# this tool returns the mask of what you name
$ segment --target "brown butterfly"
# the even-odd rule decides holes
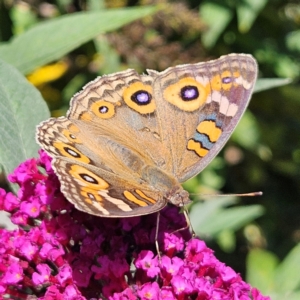
[[[37,128],[37,141],[53,158],[53,167],[61,183],[61,189],[66,198],[80,210],[90,214],[106,217],[126,217],[143,215],[159,211],[169,202],[177,206],[181,206],[189,202],[189,194],[180,185],[203,170],[222,148],[241,118],[249,102],[257,76],[257,65],[252,56],[243,54],[231,54],[211,61],[172,67],[162,72],[148,70],[148,75],[139,75],[134,69],[96,78],[72,98],[69,110],[66,117],[52,118],[41,123]]]

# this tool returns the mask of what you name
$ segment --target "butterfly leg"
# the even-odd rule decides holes
[[[157,220],[156,225],[155,240],[155,244],[158,256],[159,262],[160,264],[161,260],[161,257],[159,248],[158,239],[159,226],[160,216],[160,212],[161,211],[157,212]]]
[[[182,231],[188,228],[189,228],[189,229],[191,233],[193,239],[196,235],[195,231],[194,230],[190,221],[189,214],[185,206],[183,206],[183,211],[186,221],[186,226],[178,229],[172,232],[172,234],[176,233],[177,232]]]

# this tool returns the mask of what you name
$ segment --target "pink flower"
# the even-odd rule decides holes
[[[36,218],[39,214],[40,213],[40,209],[41,205],[39,200],[35,198],[31,198],[33,199],[29,199],[29,201],[23,201],[20,206],[21,213],[22,212],[26,214],[30,217]]]
[[[32,276],[33,283],[36,285],[44,284],[45,283],[49,282],[49,278],[50,278],[51,271],[50,267],[46,264],[40,264],[36,266],[38,272],[34,272]]]
[[[60,285],[65,286],[69,283],[73,282],[72,281],[72,271],[71,267],[67,264],[64,264],[59,270],[58,274],[56,276],[57,279],[60,284]]]
[[[40,251],[39,254],[42,258],[46,259],[47,258],[52,260],[53,261],[54,261],[60,256],[64,254],[64,251],[61,245],[58,243],[54,241],[54,243],[49,243],[50,241],[49,242],[45,242],[42,246]]]
[[[171,252],[169,251],[182,251],[184,248],[184,241],[183,237],[178,234],[180,233],[172,234],[165,232],[164,239],[164,249],[166,252],[170,254]]]
[[[3,210],[4,208],[4,202],[7,194],[6,194],[5,190],[1,189],[0,190],[0,210]]]
[[[78,259],[73,262],[71,266],[73,271],[72,270],[72,275],[74,282],[79,287],[88,287],[90,282],[91,277],[93,276],[93,272],[91,270],[91,266],[92,262],[89,260]]]
[[[158,261],[157,257],[154,257],[154,255],[152,251],[142,250],[135,261],[135,265],[136,267],[145,271],[146,271],[147,276],[148,276],[151,278],[155,277],[160,271],[160,269],[158,266]]]
[[[161,259],[161,268],[162,276],[165,280],[169,282],[173,276],[177,275],[177,274],[182,266],[184,265],[184,261],[178,257],[169,258],[168,256],[163,256]]]
[[[4,205],[3,203],[4,208],[7,212],[11,212],[19,207],[20,203],[20,200],[13,194],[9,192],[10,193],[7,193],[4,199]],[[2,194],[4,191],[5,190],[2,190]]]
[[[54,174],[51,163],[52,159],[45,151],[41,150],[39,150],[39,158],[37,160],[37,164],[42,167],[44,167],[48,175]]]
[[[20,264],[21,263],[16,262],[12,262],[7,268],[5,274],[1,280],[2,283],[7,284],[15,284],[20,282],[23,278],[23,269]]]
[[[140,221],[140,217],[134,217],[130,218],[125,218],[121,220],[122,224],[122,226],[123,230],[128,231],[132,230],[133,227],[137,225]]]
[[[64,299],[68,299],[81,300],[86,300],[86,298],[82,296],[80,292],[77,288],[76,285],[68,285],[65,289],[64,294],[63,292]]]
[[[185,299],[210,300],[210,299],[261,300],[270,299],[261,295],[259,291],[250,287],[235,271],[218,260],[204,242],[198,239],[192,239],[188,230],[169,233],[185,227],[185,219],[177,207],[167,207],[161,211],[158,241],[161,253],[161,262],[157,259],[155,243],[156,221],[156,214],[126,219],[116,219],[98,218],[76,210],[73,205],[64,198],[59,189],[59,182],[51,167],[51,159],[44,151],[40,151],[40,158],[28,160],[20,165],[9,178],[20,186],[17,196],[0,189],[0,207],[11,213],[11,220],[20,227],[12,232],[0,228],[0,298],[4,296],[19,299],[34,297],[41,300],[58,299],[72,299],[76,300],[95,299],[123,300],[144,299],[160,299],[164,300]],[[39,170],[44,167],[46,175]]]
[[[161,291],[160,296],[162,300],[176,300],[177,298],[174,294],[173,289],[171,287],[167,286],[163,286],[161,289]]]
[[[119,293],[114,293],[112,297],[111,295],[109,298],[109,300],[136,300],[136,295],[132,290],[131,288],[126,288],[125,290]]]
[[[190,275],[186,276],[188,274],[179,274],[174,276],[173,276],[171,280],[171,284],[173,288],[175,294],[178,295],[184,294],[187,295],[192,293],[193,289],[193,284],[194,278],[193,274],[189,274]],[[187,268],[183,268],[182,271],[185,272],[187,271]]]
[[[53,299],[60,300],[64,300],[65,298],[61,292],[60,291],[58,287],[54,285],[52,285],[47,288],[47,289],[44,296],[39,298],[39,300],[46,300]]]
[[[147,283],[143,285],[137,293],[141,300],[154,300],[159,299],[159,294],[160,294],[159,290],[159,286],[157,282],[152,282],[154,283]]]
[[[28,225],[29,216],[20,211],[15,212],[11,217],[11,220],[13,224],[21,226],[25,226]]]
[[[32,242],[30,240],[24,239],[24,242],[20,245],[19,250],[20,254],[22,254],[28,261],[32,260],[38,251],[38,247]]]
[[[27,181],[32,181],[36,182],[40,180],[44,179],[44,175],[41,174],[38,170],[37,165],[37,161],[34,159],[29,159],[23,163],[15,170],[13,174],[8,175],[8,179],[13,183],[17,183],[21,185],[25,183]]]

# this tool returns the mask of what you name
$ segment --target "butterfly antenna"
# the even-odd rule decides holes
[[[186,226],[177,230],[176,229],[173,233],[184,230],[188,228],[189,228],[190,231],[192,235],[192,237],[193,239],[196,235],[190,220],[189,213],[186,206],[183,205],[183,211],[186,221]],[[205,197],[212,196],[235,196],[248,197],[252,197],[264,195],[262,191],[258,191],[256,192],[245,193],[235,194],[201,194],[201,196],[207,196]],[[191,193],[190,195],[192,195]]]
[[[235,196],[244,197],[251,197],[262,196],[263,194],[263,192],[262,191],[259,191],[255,192],[245,193],[229,194],[199,194],[193,193],[189,194],[192,195],[204,197],[212,197],[216,196],[229,197]]]

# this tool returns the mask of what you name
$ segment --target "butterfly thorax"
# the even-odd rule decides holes
[[[184,190],[178,181],[173,175],[166,172],[157,167],[153,166],[144,166],[141,177],[146,181],[148,185],[153,187],[153,189],[161,192],[166,200],[176,206],[180,207],[190,202],[189,196],[188,192]]]

